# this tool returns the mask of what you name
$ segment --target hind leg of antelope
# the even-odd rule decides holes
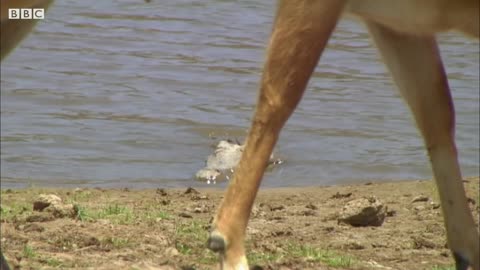
[[[479,270],[479,235],[472,216],[468,206],[457,157],[457,153],[454,138],[454,130],[455,120],[453,104],[446,76],[434,36],[417,36],[398,33],[375,23],[367,23],[368,28],[384,59],[402,95],[410,107],[425,143],[438,189],[447,233],[448,244],[455,258],[457,270],[465,270],[470,266],[475,270]]]
[[[213,228],[208,241],[208,248],[220,253],[221,261],[221,269],[232,270],[248,269],[244,248],[244,240],[246,228],[253,203],[270,155],[278,138],[281,129],[299,102],[310,77],[318,61],[320,55],[335,25],[342,8],[342,1],[335,0],[321,1],[304,0],[300,1],[292,1],[287,0],[279,2],[276,18],[267,53],[267,57],[261,82],[257,106],[253,119],[253,123],[248,135],[245,149],[214,220]]]

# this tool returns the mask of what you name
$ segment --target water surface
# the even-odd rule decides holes
[[[147,4],[142,1],[57,1],[30,37],[1,65],[1,167],[2,187],[21,187],[28,186],[179,187],[199,185],[192,177],[211,152],[212,136],[243,139],[249,126],[274,8],[273,1],[157,1]],[[287,163],[265,176],[264,187],[336,184],[375,180],[430,178],[431,174],[421,139],[412,123],[410,114],[399,97],[362,24],[347,18],[339,24],[311,81],[305,97],[283,131],[276,151]],[[479,175],[479,43],[457,34],[445,34],[438,37],[442,42],[441,48],[454,96],[457,113],[457,139],[463,172],[465,176]]]

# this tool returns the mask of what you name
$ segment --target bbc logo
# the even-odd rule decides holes
[[[8,12],[8,18],[11,19],[44,19],[44,16],[45,12],[43,8],[33,8],[35,9],[27,8],[24,8],[20,9],[9,9]]]

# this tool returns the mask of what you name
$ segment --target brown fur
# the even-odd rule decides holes
[[[42,8],[47,9],[54,0],[1,0],[0,3],[0,42],[0,56],[2,60],[28,35],[35,25],[38,20],[20,20],[16,19],[12,20],[8,19],[8,10],[11,8]]]

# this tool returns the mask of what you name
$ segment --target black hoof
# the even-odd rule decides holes
[[[460,254],[456,252],[453,252],[453,256],[455,260],[456,268],[456,270],[467,270],[470,265],[469,261],[463,256]]]
[[[0,250],[0,269],[3,270],[10,270],[9,266],[4,256],[3,255],[3,254]]]
[[[214,252],[220,253],[224,253],[224,252],[226,248],[226,243],[223,236],[216,232],[212,232],[209,237],[207,241],[207,247]]]
[[[263,270],[264,268],[260,266],[256,265],[252,265],[254,266],[250,266],[249,269],[252,270]]]

